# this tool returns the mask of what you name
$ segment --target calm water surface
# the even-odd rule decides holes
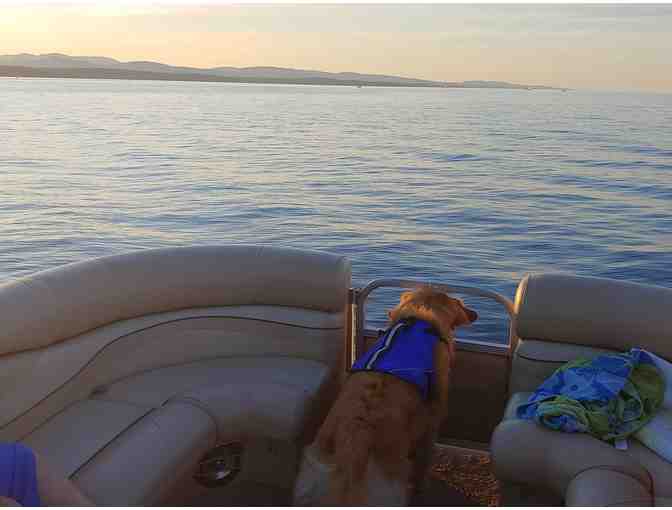
[[[518,280],[529,271],[560,271],[672,286],[672,95],[544,91],[409,89],[42,79],[0,79],[0,282],[78,260],[144,248],[217,243],[263,243],[332,251],[352,257],[356,285],[377,277],[411,277],[480,286],[512,296]],[[501,309],[487,301],[466,298],[482,316],[462,337],[503,342],[507,329]],[[383,311],[397,299],[392,292],[375,293],[369,313],[374,325],[382,326]]]

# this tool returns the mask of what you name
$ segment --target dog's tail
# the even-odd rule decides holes
[[[346,442],[338,442],[338,447],[335,452],[335,461],[336,467],[332,480],[333,484],[330,493],[329,504],[341,506],[349,505],[362,506],[367,504],[366,490],[367,486],[366,477],[373,444],[374,432],[367,424],[358,421],[354,421],[342,427],[339,433],[349,438]]]
[[[379,380],[367,381],[366,389],[359,403],[360,411],[348,420],[341,423],[336,433],[338,437],[334,441],[334,459],[336,468],[333,479],[334,484],[331,491],[330,504],[343,505],[356,505],[361,506],[367,504],[367,480],[369,464],[374,448],[376,437],[376,431],[380,425],[380,417],[373,411],[379,407],[383,394],[383,383]]]

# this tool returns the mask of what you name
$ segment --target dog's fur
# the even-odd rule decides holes
[[[446,410],[450,371],[454,356],[453,330],[459,326],[473,322],[478,317],[459,300],[429,288],[423,288],[403,293],[399,303],[389,314],[390,325],[406,318],[415,318],[427,321],[439,332],[442,340],[436,343],[434,354],[434,382],[429,400],[425,402],[416,387],[389,374],[367,371],[355,372],[348,377],[339,396],[318,433],[315,442],[309,447],[313,456],[326,465],[332,466],[327,475],[329,486],[313,492],[320,495],[317,501],[298,501],[299,504],[342,505],[404,505],[408,503],[409,487],[420,482],[425,475],[434,438]],[[302,472],[310,468],[304,457]]]

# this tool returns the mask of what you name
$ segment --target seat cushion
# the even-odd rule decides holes
[[[98,505],[129,506],[145,506],[159,504],[183,484],[190,481],[202,456],[215,445],[215,427],[212,419],[202,410],[184,403],[173,402],[166,405],[148,415],[123,432],[87,463],[77,471],[73,478],[82,491]],[[76,444],[77,438],[73,437],[65,440]]]
[[[602,354],[615,352],[611,350],[572,344],[525,339],[519,341],[513,359],[510,387],[510,393],[533,391],[558,368],[569,361],[581,358],[591,358]]]
[[[192,477],[198,461],[215,443],[230,440],[245,440],[248,463],[240,480],[289,487],[295,473],[298,450],[304,440],[309,441],[333,400],[336,389],[336,377],[324,363],[304,359],[269,357],[239,357],[208,360],[147,371],[96,390],[91,398],[76,403],[53,417],[24,439],[66,476],[71,477],[97,505],[149,505],[175,501],[176,487],[193,487]],[[278,469],[286,470],[279,477]]]
[[[594,507],[621,506],[650,506],[654,503],[650,490],[636,479],[624,473],[610,469],[597,467],[583,471],[573,478],[566,491],[565,500],[566,506]]]
[[[629,448],[625,453],[649,472],[653,480],[656,498],[667,498],[667,505],[672,504],[672,483],[669,482],[672,480],[672,464],[667,461],[645,446],[635,439],[629,441]]]
[[[522,484],[545,487],[552,490],[560,497],[564,497],[566,489],[573,478],[581,472],[596,466],[606,467],[626,474],[634,478],[647,488],[650,484],[650,478],[647,470],[638,462],[633,462],[630,453],[618,450],[612,446],[587,434],[572,434],[550,430],[529,421],[512,419],[503,421],[495,430],[491,444],[492,457],[496,476],[502,480]]]
[[[329,369],[324,363],[300,358],[269,356],[236,356],[201,361],[151,370],[129,377],[98,390],[99,397],[108,400],[125,402],[143,406],[158,407],[172,398],[203,388],[245,383],[275,384],[294,387],[298,390],[313,394],[317,392],[329,374]]]
[[[672,485],[667,482],[672,479],[672,465],[664,459],[634,439],[629,439],[627,450],[621,451],[586,434],[571,434],[550,430],[529,421],[517,420],[515,414],[517,407],[528,399],[531,393],[515,393],[510,399],[506,409],[503,421],[496,430],[491,443],[495,472],[500,479],[522,484],[540,485],[551,488],[561,497],[565,497],[563,485],[567,481],[567,496],[581,506],[603,506],[595,502],[602,498],[605,503],[616,500],[618,494],[595,494],[580,496],[587,479],[598,479],[607,484],[618,484],[619,477],[625,476],[646,488],[652,483],[656,504],[669,505],[672,500]],[[594,474],[580,480],[574,480],[574,476],[596,466],[610,468],[621,475],[612,477],[604,473]],[[629,495],[641,502],[642,489],[637,487],[629,480],[626,485],[636,487],[631,491],[624,491],[622,497]],[[595,482],[596,486],[602,483]]]
[[[311,409],[311,393],[295,386],[267,383],[235,383],[222,385],[205,387],[184,394],[173,400],[188,403],[202,408],[214,419],[217,426],[218,441],[239,440],[255,437],[267,437],[295,441],[301,439],[304,424]]]
[[[610,349],[598,348],[583,345],[527,339],[519,342],[518,348],[516,354],[521,358],[529,361],[533,361],[558,364],[563,364],[576,359],[583,358],[591,358],[603,354],[617,352]]]
[[[62,475],[72,478],[86,495],[98,505],[150,505],[159,501],[186,477],[192,477],[197,462],[205,452],[215,444],[215,423],[209,415],[197,407],[183,403],[170,403],[157,409],[120,402],[112,402],[90,399],[71,406],[54,417],[23,440],[44,458]]]
[[[42,426],[21,440],[43,456],[65,476],[70,477],[82,466],[131,426],[152,411],[151,407],[119,402],[111,402],[89,399],[75,403],[53,417]]]
[[[286,357],[235,357],[210,360],[149,371],[126,379],[102,389],[101,393],[106,399],[139,405],[157,407],[168,401],[184,401],[200,407],[212,416],[217,424],[219,440],[236,439],[252,435],[296,440],[312,433],[330,406],[335,392],[335,378],[326,365],[315,361]]]
[[[27,436],[24,441],[49,460],[66,476],[72,477],[95,503],[106,505],[151,505],[173,496],[175,486],[192,477],[197,462],[216,442],[265,438],[280,441],[275,448],[290,448],[280,457],[290,459],[304,438],[310,439],[333,400],[335,379],[327,366],[316,361],[293,358],[261,357],[215,359],[148,371],[96,390],[91,398],[70,406]],[[256,472],[274,455],[260,456],[250,475],[253,479],[270,478]],[[294,473],[290,465],[284,462],[289,474]]]

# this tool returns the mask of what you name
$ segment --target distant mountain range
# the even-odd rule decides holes
[[[329,85],[463,88],[549,89],[559,90],[553,87],[522,85],[496,81],[443,82],[384,75],[344,72],[340,73],[272,67],[219,67],[206,69],[174,66],[148,61],[122,62],[108,57],[72,56],[55,53],[35,55],[25,53],[21,54],[0,56],[0,76],[21,77],[47,77],[70,78],[156,80],[260,83],[310,84]]]

